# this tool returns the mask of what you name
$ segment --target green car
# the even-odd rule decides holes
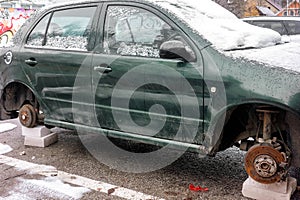
[[[213,155],[235,145],[246,151],[245,168],[248,174],[256,181],[267,184],[285,179],[288,167],[292,165],[300,167],[299,133],[300,129],[300,77],[299,44],[280,44],[280,35],[274,31],[253,26],[239,20],[232,14],[209,0],[174,0],[160,1],[156,0],[140,1],[135,0],[117,1],[92,0],[53,5],[35,13],[17,33],[11,45],[1,49],[0,85],[1,97],[0,111],[1,119],[19,118],[22,125],[28,127],[44,124],[48,127],[54,126],[118,138],[155,145],[162,149],[166,147],[196,152],[200,155]]]

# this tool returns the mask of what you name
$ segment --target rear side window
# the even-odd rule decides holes
[[[296,34],[300,34],[300,21],[287,21],[286,24],[288,28],[289,34],[292,35]]]
[[[69,49],[78,50],[87,50],[88,41],[91,32],[92,20],[96,10],[96,7],[85,7],[83,8],[78,8],[56,11],[53,14],[49,23],[49,14],[41,20],[33,30],[29,36],[26,44],[30,46],[41,46],[49,48]],[[37,37],[36,38],[37,33],[44,33]]]
[[[42,46],[44,41],[47,25],[50,18],[50,14],[47,14],[46,16],[42,18],[42,19],[35,27],[29,36],[27,40],[27,44],[34,46]]]

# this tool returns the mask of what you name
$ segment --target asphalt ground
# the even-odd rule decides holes
[[[187,200],[202,199],[225,200],[237,199],[241,200],[250,198],[243,197],[241,190],[243,182],[247,179],[247,175],[243,167],[243,161],[245,153],[236,148],[231,148],[212,157],[199,158],[197,154],[191,153],[186,153],[173,163],[165,168],[153,172],[136,174],[118,171],[103,164],[93,157],[87,149],[83,145],[77,133],[73,131],[56,128],[51,130],[57,132],[59,137],[58,142],[47,147],[43,148],[24,146],[24,138],[21,134],[21,128],[17,120],[5,121],[19,126],[11,131],[0,133],[0,143],[9,145],[13,150],[3,156],[41,165],[53,166],[58,170],[90,179],[114,185],[115,187],[108,190],[90,190],[79,197],[62,193],[58,196],[58,192],[46,190],[40,187],[24,187],[24,183],[34,180],[45,180],[45,177],[39,174],[32,174],[25,170],[16,169],[16,167],[0,163],[0,199],[90,199],[126,199],[119,195],[114,194],[116,188],[125,188],[143,194],[152,196],[152,199],[183,199]],[[153,148],[143,145],[138,145],[124,141],[116,141],[121,145],[138,151],[141,148]],[[196,192],[189,189],[190,184],[208,189],[208,191],[200,191]],[[293,200],[300,199],[298,190],[292,197]],[[298,176],[298,170],[291,171],[292,176]],[[79,187],[76,185],[70,184],[71,187]]]

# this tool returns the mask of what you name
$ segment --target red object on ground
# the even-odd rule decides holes
[[[190,183],[189,188],[192,192],[193,191],[205,191],[203,192],[208,191],[210,190],[207,188],[203,188],[199,186],[195,187],[192,183],[191,185]]]

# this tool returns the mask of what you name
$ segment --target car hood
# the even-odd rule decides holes
[[[204,38],[211,42],[214,47],[219,50],[245,49],[246,48],[260,48],[277,44],[281,42],[281,38],[280,34],[272,30],[251,25],[243,21],[227,10],[214,2],[210,0],[159,0],[147,0],[169,12],[175,14],[177,18],[178,18],[188,26]]]
[[[244,58],[262,63],[265,65],[272,67],[282,68],[299,73],[300,73],[300,43],[296,43],[292,42],[291,43],[287,43],[269,47],[258,49],[239,50],[233,51],[229,51],[225,52],[226,55],[231,57],[238,58]]]

